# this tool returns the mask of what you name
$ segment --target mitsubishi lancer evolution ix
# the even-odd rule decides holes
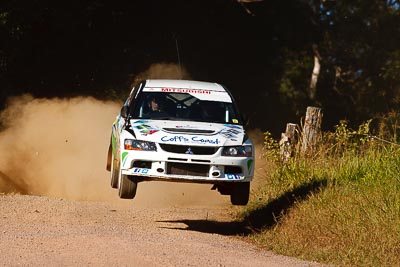
[[[112,127],[107,163],[107,168],[111,173],[111,187],[118,189],[119,198],[131,199],[135,197],[138,183],[144,181],[160,181],[202,183],[210,184],[223,195],[229,195],[232,205],[246,205],[249,199],[250,185],[254,172],[254,145],[244,130],[244,121],[230,92],[221,84],[196,81],[178,80],[147,80],[140,83],[132,89]]]

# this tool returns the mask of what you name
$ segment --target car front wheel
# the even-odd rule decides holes
[[[137,188],[137,182],[130,179],[128,175],[125,175],[121,173],[121,170],[119,170],[118,189],[119,193],[119,197],[123,199],[132,199],[135,197]]]
[[[250,182],[240,182],[236,183],[233,183],[232,186],[230,197],[231,203],[234,205],[247,205],[249,199],[250,189]]]

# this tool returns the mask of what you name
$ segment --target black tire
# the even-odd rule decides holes
[[[115,157],[114,159],[114,155],[112,152],[111,159],[111,175],[110,173],[111,181],[111,187],[116,189],[117,187],[118,189],[118,182],[119,168],[115,168],[118,167],[118,164],[114,164],[116,163]]]
[[[130,179],[128,175],[123,175],[121,172],[121,170],[119,170],[119,177],[118,181],[119,181],[118,185],[119,197],[123,199],[132,199],[135,197],[137,188],[137,182]]]
[[[232,191],[230,197],[231,203],[234,205],[243,205],[241,206],[247,205],[249,199],[250,191],[250,182],[239,182],[237,183],[233,183],[232,186]]]

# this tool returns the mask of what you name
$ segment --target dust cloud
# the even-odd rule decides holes
[[[191,76],[184,66],[182,66],[172,63],[155,63],[150,66],[147,70],[143,72],[138,74],[133,78],[134,84],[146,79],[179,79],[188,80],[192,79]]]
[[[56,196],[74,199],[91,199],[102,198],[107,195],[105,163],[110,134],[111,124],[119,109],[119,104],[111,102],[103,102],[90,98],[79,97],[70,99],[35,99],[31,96],[26,95],[9,100],[7,108],[1,113],[0,118],[5,128],[0,134],[0,147],[2,154],[0,161],[0,191],[6,193],[12,192],[37,195]]]

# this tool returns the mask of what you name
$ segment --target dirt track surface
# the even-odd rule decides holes
[[[74,266],[129,266],[271,266],[309,266],[313,264],[286,257],[276,255],[259,249],[235,235],[235,224],[232,220],[229,209],[220,206],[208,207],[163,207],[155,208],[135,207],[131,201],[110,202],[74,201],[57,198],[17,195],[0,195],[1,216],[0,221],[0,265],[11,266],[19,265]]]

